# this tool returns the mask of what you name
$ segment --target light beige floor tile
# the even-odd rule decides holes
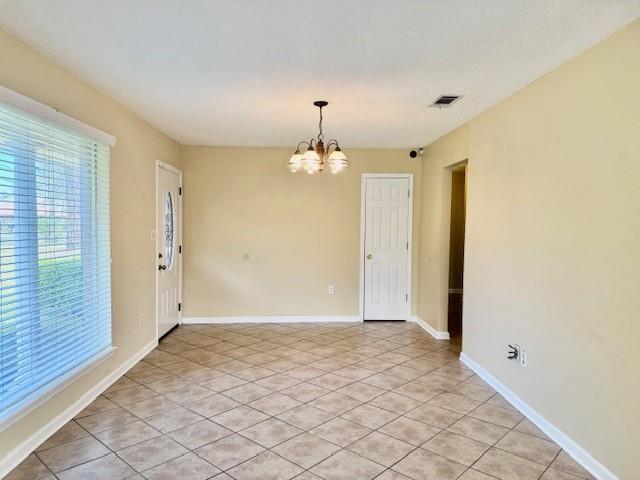
[[[464,382],[451,388],[449,391],[453,393],[457,393],[466,397],[477,401],[484,402],[490,399],[496,392],[491,388],[471,383]]]
[[[337,390],[337,392],[348,396],[362,402],[367,402],[385,393],[385,390],[362,382],[356,382]]]
[[[96,435],[101,442],[114,451],[123,449],[136,444],[161,435],[161,433],[142,421],[139,420],[134,422],[104,431]]]
[[[278,392],[275,392],[250,403],[249,406],[266,414],[274,416],[300,405],[300,402],[288,396]]]
[[[70,421],[50,437],[41,445],[40,445],[36,451],[42,450],[63,444],[75,440],[86,437],[90,435],[87,431],[74,421]]]
[[[387,390],[391,390],[400,386],[408,382],[408,380],[383,373],[380,373],[364,379],[361,382],[383,389]]]
[[[392,467],[392,469],[410,478],[417,480],[453,480],[458,478],[466,468],[465,466],[444,458],[420,448],[419,447],[402,460]]]
[[[178,406],[176,403],[162,396],[158,396],[142,401],[122,406],[126,410],[140,418],[145,418],[174,409]]]
[[[239,386],[225,392],[225,395],[243,404],[249,403],[272,393],[271,390],[256,384],[250,383],[248,384]]]
[[[117,452],[117,455],[139,472],[148,469],[165,462],[188,453],[188,450],[170,438],[165,436],[160,436],[121,450]]]
[[[237,432],[266,420],[270,417],[265,414],[247,406],[241,406],[212,417],[211,420],[233,431]]]
[[[430,387],[439,389],[444,390],[448,390],[454,387],[459,384],[458,380],[452,379],[438,375],[434,375],[433,373],[430,373],[415,379],[415,382],[423,384]]]
[[[35,454],[31,454],[5,477],[5,480],[49,480],[53,477],[50,470],[41,462]]]
[[[379,429],[380,432],[416,446],[419,446],[439,433],[439,429],[405,417],[400,417]]]
[[[234,373],[234,376],[240,378],[249,382],[253,382],[276,374],[278,373],[274,370],[269,369],[262,366],[254,366],[239,371]]]
[[[353,381],[358,381],[371,376],[375,375],[377,372],[367,369],[362,366],[354,365],[349,365],[349,366],[339,369],[333,372],[335,374],[352,380]]]
[[[378,432],[373,432],[350,445],[348,449],[360,455],[384,466],[389,467],[403,458],[408,454],[415,449],[415,446]]]
[[[294,399],[304,403],[309,402],[330,392],[330,391],[324,388],[304,382],[282,390],[281,393],[282,393],[287,395]]]
[[[448,393],[443,393],[428,401],[429,404],[457,412],[463,414],[467,414],[476,408],[481,405],[481,403],[458,394]]]
[[[219,473],[220,470],[193,453],[188,453],[179,457],[145,471],[144,476],[149,480],[206,480]]]
[[[500,440],[496,445],[496,447],[509,452],[544,465],[549,465],[556,457],[560,450],[558,446],[552,442],[545,440],[523,433],[515,431],[511,431]]]
[[[327,373],[319,377],[314,378],[308,381],[308,383],[324,388],[331,391],[339,389],[354,382],[354,380],[331,373]]]
[[[176,430],[167,435],[187,448],[193,450],[224,437],[232,434],[233,432],[209,420],[204,420]]]
[[[232,409],[241,405],[237,402],[221,394],[215,394],[192,402],[186,403],[184,406],[190,410],[204,417],[211,417]]]
[[[301,381],[285,374],[277,374],[272,376],[264,378],[255,382],[255,383],[275,392],[276,391],[282,390],[297,384]]]
[[[272,452],[267,451],[262,453],[251,459],[231,469],[229,472],[234,479],[239,480],[288,480],[301,473],[303,469],[286,460]]]
[[[147,387],[155,391],[160,394],[165,394],[174,391],[182,389],[188,386],[188,382],[184,380],[177,376],[173,375],[151,383],[147,384]]]
[[[317,427],[310,431],[311,433],[340,446],[344,447],[361,438],[369,433],[370,429],[359,424],[340,418],[336,418]]]
[[[347,450],[341,450],[314,467],[309,471],[325,480],[342,480],[349,479],[368,480],[372,479],[381,473],[386,468],[378,464]]]
[[[535,436],[544,440],[552,441],[551,439],[528,419],[524,418],[519,424],[514,427],[515,430],[520,432]]]
[[[317,398],[308,404],[334,415],[340,415],[360,405],[361,402],[342,394],[335,392],[330,393]]]
[[[355,422],[371,429],[376,429],[384,425],[397,418],[399,415],[368,404],[364,404],[349,411],[340,416],[343,418]]]
[[[93,437],[87,437],[44,450],[38,452],[38,456],[47,467],[55,473],[77,465],[100,457],[110,453],[108,449]]]
[[[309,365],[305,365],[291,370],[287,371],[287,375],[298,380],[303,381],[307,381],[325,374],[324,371]]]
[[[105,430],[138,420],[134,415],[119,407],[117,408],[108,410],[85,417],[77,419],[77,421],[84,429],[93,434],[96,434]]]
[[[439,455],[443,457],[464,465],[470,466],[487,451],[491,447],[489,445],[475,441],[466,437],[445,431],[443,431],[422,445],[423,448]]]
[[[393,392],[388,392],[380,396],[369,402],[369,404],[386,410],[396,414],[403,414],[415,408],[421,404],[421,402],[406,396]]]
[[[494,396],[489,399],[486,403],[495,406],[507,409],[516,410],[508,401],[503,398],[500,394],[496,393]]]
[[[465,417],[460,420],[447,429],[450,431],[477,441],[492,445],[494,444],[510,431],[506,428],[470,417]]]
[[[108,388],[106,389],[104,393],[112,393],[116,391],[130,388],[139,385],[138,383],[131,379],[125,376],[122,376]]]
[[[383,373],[390,375],[409,381],[414,380],[419,377],[423,375],[423,372],[412,368],[401,365],[396,365]]]
[[[241,431],[241,435],[266,448],[271,448],[303,432],[296,427],[285,423],[275,418],[272,418]]]
[[[169,399],[179,404],[183,405],[197,401],[215,394],[216,393],[200,385],[190,384],[186,387],[169,393],[164,396]]]
[[[460,478],[459,476],[459,480],[495,480],[495,478],[475,470],[472,469],[468,469]]]
[[[211,443],[200,448],[194,452],[198,455],[222,470],[227,470],[257,455],[266,449],[248,439],[236,434],[234,434]]]
[[[202,384],[201,385],[206,388],[215,392],[223,392],[242,385],[247,383],[247,380],[234,376],[226,374],[209,381]]]
[[[76,419],[88,416],[114,408],[118,408],[118,405],[107,398],[103,394],[97,398],[77,415],[74,418]]]
[[[506,428],[513,428],[524,418],[523,415],[516,411],[511,409],[506,409],[484,403],[468,414],[470,416],[477,419],[482,420],[502,426]]]
[[[565,452],[562,450],[554,461],[551,466],[556,469],[565,472],[590,480],[594,477],[588,472],[574,460]]]
[[[280,420],[304,430],[309,430],[330,420],[335,417],[333,415],[309,405],[304,404],[299,406],[278,415],[277,416]]]
[[[387,470],[378,476],[375,480],[412,480],[407,477],[399,473],[392,470]]]
[[[130,477],[136,473],[133,469],[114,454],[110,454],[77,466],[59,473],[56,476],[61,480],[121,480]]]
[[[296,464],[306,469],[310,468],[333,454],[341,448],[310,433],[303,433],[273,448],[274,452]]]
[[[171,411],[152,416],[146,419],[145,421],[152,426],[163,433],[167,433],[203,420],[203,417],[188,409],[181,407],[177,407]]]
[[[503,480],[537,480],[545,470],[544,466],[501,450],[492,448],[472,466],[474,469]]]
[[[151,389],[143,385],[138,385],[133,387],[116,391],[111,393],[105,393],[104,395],[113,402],[119,405],[124,405],[142,401],[158,395],[158,393]]]
[[[442,390],[421,384],[414,381],[405,384],[395,389],[394,392],[414,399],[420,402],[427,402],[442,392]]]
[[[459,413],[437,407],[433,405],[423,404],[404,414],[406,417],[428,424],[440,429],[447,428],[464,416]]]

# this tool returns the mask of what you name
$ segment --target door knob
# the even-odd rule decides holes
[[[370,260],[371,259],[373,258],[372,254],[368,254],[367,253],[366,258]]]
[[[159,265],[158,268],[160,270],[166,270],[167,266],[166,268],[166,265]]]

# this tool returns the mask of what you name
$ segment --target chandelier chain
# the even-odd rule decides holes
[[[319,132],[318,139],[319,141],[323,141],[324,136],[322,128],[322,124],[323,118],[322,110],[323,106],[319,107],[320,114],[319,123]]]

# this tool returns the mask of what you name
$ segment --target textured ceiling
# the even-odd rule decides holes
[[[181,143],[208,145],[285,146],[316,134],[318,113],[311,103],[318,98],[331,102],[325,111],[325,133],[338,138],[344,147],[413,147],[423,145],[446,133],[640,16],[640,0],[168,0],[0,0],[0,26],[117,100]],[[427,107],[439,94],[464,94],[464,98],[445,111]]]

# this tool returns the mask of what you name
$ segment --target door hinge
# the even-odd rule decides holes
[[[182,307],[182,304],[180,303],[178,303],[178,311],[181,311]]]
[[[406,293],[405,296],[405,301],[408,302],[408,293]]]
[[[179,187],[178,191],[178,195],[180,195],[181,197],[182,193],[182,187]]]
[[[406,249],[409,250],[409,243],[407,240],[406,245]]]
[[[409,189],[408,191],[408,198],[410,198],[410,193],[411,193]]]
[[[183,253],[182,252],[182,247],[180,244],[179,249],[179,254]]]

